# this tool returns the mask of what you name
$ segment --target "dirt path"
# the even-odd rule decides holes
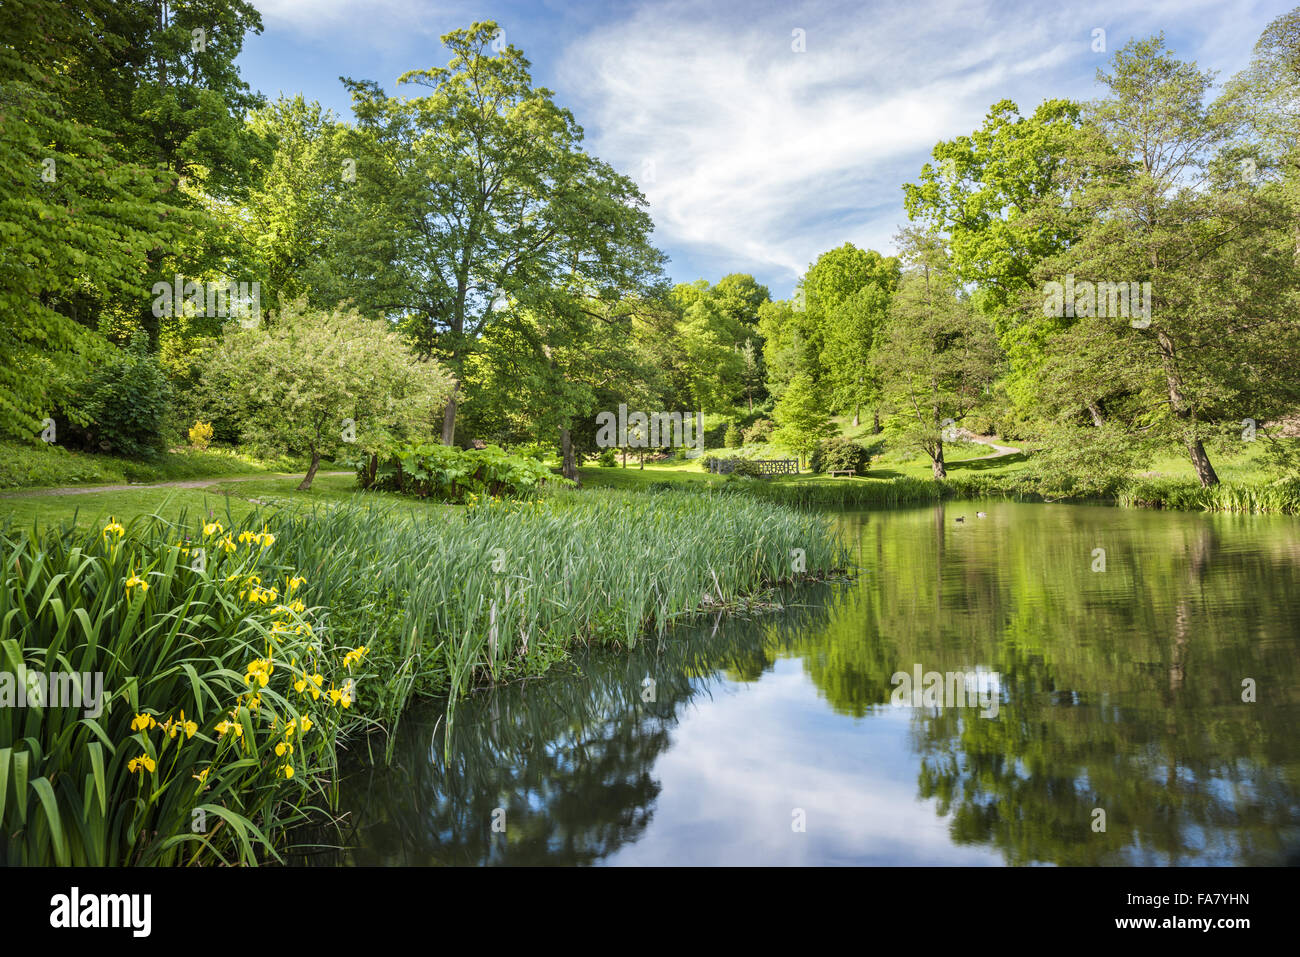
[[[0,498],[12,498],[32,496],[61,496],[116,491],[158,489],[163,488],[196,489],[224,483],[297,477],[298,473],[262,473],[262,474],[216,478],[171,481],[153,484],[123,484],[92,486],[77,486],[27,490],[16,490],[0,493]],[[327,476],[344,476],[354,474],[347,471],[334,471],[332,472],[318,472],[316,477]]]

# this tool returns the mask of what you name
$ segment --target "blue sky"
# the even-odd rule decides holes
[[[239,62],[246,81],[269,96],[301,92],[350,119],[349,103],[338,76],[377,80],[391,94],[402,71],[446,63],[439,35],[478,20],[495,19],[532,63],[535,83],[550,88],[586,130],[586,148],[641,184],[656,224],[655,242],[671,256],[668,271],[675,281],[714,280],[729,272],[751,272],[779,298],[789,296],[798,276],[821,252],[847,241],[889,253],[897,227],[906,221],[900,185],[915,178],[936,142],[977,129],[991,103],[1012,98],[1026,114],[1045,97],[1093,98],[1096,72],[1131,37],[1163,32],[1176,53],[1226,77],[1244,66],[1262,29],[1297,0],[1152,0],[1148,2],[968,2],[964,0],[910,0],[906,2],[562,2],[485,3],[432,0],[253,0],[263,15],[264,34],[248,38]],[[1095,29],[1105,30],[1106,53],[1093,52]],[[794,51],[796,30],[803,30],[804,52]]]

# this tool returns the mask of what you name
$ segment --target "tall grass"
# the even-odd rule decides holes
[[[448,514],[444,521],[403,514],[401,507],[356,505],[275,514],[267,520],[293,565],[304,570],[331,608],[323,623],[336,642],[369,646],[384,680],[359,686],[360,699],[384,721],[395,722],[413,694],[448,694],[452,703],[473,684],[544,673],[574,641],[631,647],[646,631],[663,629],[701,608],[731,605],[768,586],[845,569],[849,558],[826,520],[741,496],[702,497],[678,491],[652,495],[592,491],[556,493],[529,501],[493,502]]]
[[[1300,514],[1300,479],[1290,478],[1263,484],[1252,484],[1237,482],[1225,482],[1206,489],[1195,482],[1175,480],[1149,480],[1130,484],[1122,488],[1117,496],[1119,504],[1132,507],[1149,507],[1228,512]]]
[[[857,508],[878,508],[927,503],[950,498],[1005,497],[1034,499],[1043,497],[1020,478],[981,476],[956,476],[941,481],[910,477],[903,477],[887,480],[856,481],[847,479],[821,479],[813,481],[777,481],[754,479],[739,479],[721,486],[722,491],[740,493],[790,506]]]
[[[230,535],[216,523],[193,527],[189,543],[156,518],[87,531],[0,529],[0,675],[7,693],[0,705],[0,864],[82,865],[205,863],[255,863],[273,852],[280,834],[302,818],[335,769],[336,738],[347,717],[337,691],[349,675],[337,652],[313,634],[305,600],[312,591],[280,557],[270,535]],[[77,700],[42,687],[37,675],[68,674]],[[12,692],[32,679],[38,696],[25,702]],[[102,698],[95,703],[93,689],[102,680]]]

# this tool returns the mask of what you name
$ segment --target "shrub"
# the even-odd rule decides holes
[[[762,475],[760,467],[756,461],[742,456],[706,456],[704,460],[704,468],[708,471],[720,474],[757,477]]]
[[[839,437],[822,440],[812,454],[810,465],[813,471],[821,473],[836,471],[850,470],[856,475],[865,474],[869,461],[869,454],[863,446],[849,440]]]
[[[511,451],[515,455],[533,459],[540,462],[546,462],[552,454],[553,446],[543,442],[530,442],[517,445]]]
[[[479,497],[520,496],[536,491],[545,481],[568,485],[568,480],[553,475],[547,466],[535,459],[507,454],[497,446],[467,450],[435,443],[406,444],[396,447],[377,468],[372,487],[455,503],[471,501]],[[359,482],[365,485],[365,477],[359,469]]]
[[[752,443],[769,442],[775,429],[775,424],[771,419],[761,418],[754,422],[751,426],[743,431],[743,439],[745,443]]]
[[[726,448],[739,448],[743,442],[743,437],[740,429],[733,423],[726,430],[724,438],[724,444]]]
[[[89,418],[84,434],[85,448],[131,458],[152,458],[165,447],[163,427],[171,399],[171,388],[164,371],[156,359],[145,354],[143,338],[138,336],[131,348],[97,369],[81,387],[82,404]]]
[[[617,467],[617,455],[614,448],[608,447],[601,450],[597,458],[598,464],[603,467]]]
[[[213,437],[213,428],[211,424],[197,421],[189,430],[188,435],[191,445],[200,450],[207,450]]]

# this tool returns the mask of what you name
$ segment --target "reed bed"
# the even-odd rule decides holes
[[[825,519],[741,496],[703,497],[679,491],[648,495],[603,491],[559,492],[526,501],[485,501],[435,520],[403,513],[401,507],[360,505],[279,513],[268,520],[291,562],[309,576],[329,606],[321,621],[337,643],[369,647],[385,680],[360,688],[361,697],[381,720],[396,721],[412,696],[448,694],[452,703],[473,684],[543,674],[575,642],[632,647],[647,632],[660,631],[704,608],[725,608],[779,583],[827,575],[847,567],[848,555]]]
[[[1224,512],[1300,514],[1300,479],[1290,478],[1268,483],[1252,484],[1236,482],[1225,482],[1206,489],[1195,482],[1171,480],[1154,480],[1131,484],[1121,489],[1118,495],[1119,504],[1132,507],[1149,507]]]
[[[718,494],[744,494],[780,504],[798,507],[879,508],[929,503],[951,498],[1003,497],[1034,500],[1043,498],[1034,488],[1018,478],[975,476],[956,476],[941,481],[909,477],[872,481],[824,480],[809,482],[742,479],[724,484]]]

